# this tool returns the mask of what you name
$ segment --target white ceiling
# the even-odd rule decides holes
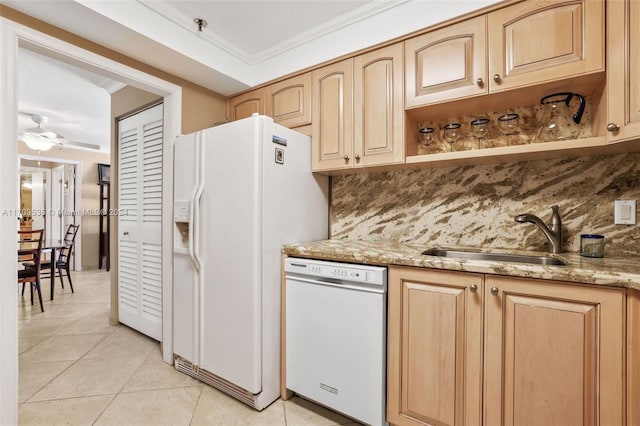
[[[230,95],[250,87],[358,50],[392,39],[499,1],[495,0],[212,0],[50,0],[44,1],[0,0],[3,4],[221,94]],[[71,100],[103,98],[108,95],[100,76],[89,77],[77,69],[66,68],[81,81],[62,83],[62,67],[57,64],[53,72],[41,72],[38,77],[27,73],[36,71],[34,66],[19,73],[27,75],[21,83],[20,109],[29,112],[45,111],[49,118],[48,128],[71,139],[109,145],[106,141],[98,142],[97,134],[91,134],[86,130],[100,128],[95,122],[104,105],[73,107]],[[81,92],[81,87],[102,94],[93,96],[63,96],[46,91],[63,88],[72,94]],[[193,18],[205,19],[207,24],[200,33]],[[56,127],[63,122],[68,122],[68,127]],[[38,60],[28,54],[29,61]]]
[[[69,143],[69,147],[74,143],[99,145],[102,151],[109,152],[110,140],[110,93],[125,86],[108,78],[41,55],[25,49],[20,49],[18,60],[18,128],[19,132],[36,126],[30,114],[38,114],[47,117],[48,121],[44,126],[46,130],[54,132],[64,137]]]

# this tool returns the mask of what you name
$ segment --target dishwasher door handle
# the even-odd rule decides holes
[[[333,282],[307,278],[298,277],[286,276],[287,286],[289,281],[296,281],[307,284],[312,284],[325,286],[344,289],[366,292],[373,293],[384,294],[385,290],[384,286],[380,285],[370,284],[369,285],[351,284],[349,282],[341,283],[337,283]]]

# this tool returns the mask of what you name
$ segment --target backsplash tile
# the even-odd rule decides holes
[[[551,205],[558,204],[563,221],[564,251],[578,253],[580,233],[597,233],[605,235],[605,256],[640,256],[640,225],[613,225],[614,199],[640,200],[640,153],[586,157],[489,165],[404,171],[391,173],[350,175],[332,178],[331,224],[331,238],[409,242],[433,246],[457,246],[537,250],[546,250],[546,238],[534,224],[520,224],[513,221],[516,214],[529,213],[537,215],[546,222],[551,216]]]

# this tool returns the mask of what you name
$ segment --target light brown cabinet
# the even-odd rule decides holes
[[[608,66],[607,72],[608,106],[608,119],[607,124],[609,132],[608,140],[614,142],[632,139],[640,136],[640,2],[633,0],[607,1]]]
[[[330,170],[344,168],[351,168],[351,161],[353,149],[353,59],[349,59],[323,67],[312,72],[312,97],[313,101],[312,116],[313,127],[312,132],[312,167],[313,171]]]
[[[266,115],[272,117],[275,122],[284,126],[291,128],[307,125],[311,123],[311,73],[305,73],[267,86],[266,91]]]
[[[249,117],[254,113],[265,114],[266,110],[265,103],[266,94],[265,89],[261,88],[230,98],[228,104],[228,120],[233,121]]]
[[[312,72],[313,124],[313,152],[312,163],[314,171],[328,171],[398,163],[404,162],[404,115],[402,99],[403,87],[403,55],[402,42],[324,67]]]
[[[444,425],[567,425],[624,424],[625,290],[568,284],[560,282],[400,267],[389,267],[388,368],[388,420],[395,425],[439,424]]]
[[[403,46],[401,42],[354,58],[354,160],[353,167],[361,167],[399,163],[404,162],[404,138],[403,77]]]
[[[488,275],[485,281],[484,424],[523,425],[622,425],[624,421],[624,343],[625,337],[624,290],[587,286],[575,286],[558,282],[493,276]]]
[[[487,14],[423,34],[405,41],[406,77],[405,106],[411,108],[540,84],[583,75],[604,70],[604,2],[591,0],[568,1],[529,0]]]
[[[487,69],[487,52],[486,16],[481,16],[463,22],[432,31],[405,41],[405,106],[409,108],[462,98],[488,94]]]
[[[481,425],[482,318],[483,275],[412,268],[390,267],[389,271],[388,302],[388,398],[387,421],[396,425]]]
[[[604,70],[604,22],[605,16],[604,1],[598,0],[566,1],[530,0],[488,13],[489,76],[491,92],[495,92],[573,77]]]

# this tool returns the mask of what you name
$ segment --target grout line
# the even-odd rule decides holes
[[[95,425],[97,422],[111,405],[114,401],[116,398],[118,394],[114,394],[108,404],[106,404],[105,408],[101,411],[92,423],[92,425]]]
[[[189,426],[191,426],[200,402],[200,400],[204,391],[204,387],[202,385],[200,388],[200,392],[192,413],[191,416],[189,423]]]

